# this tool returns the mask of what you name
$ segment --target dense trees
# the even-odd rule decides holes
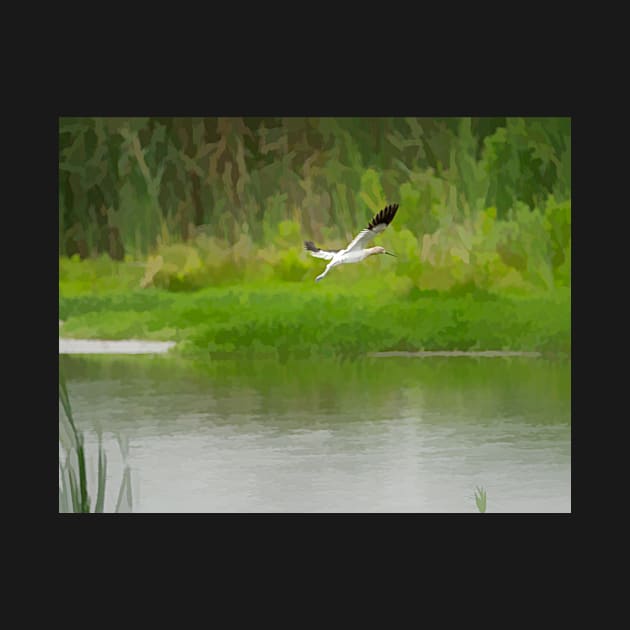
[[[87,257],[106,252],[113,258],[144,257],[156,247],[169,242],[187,241],[201,232],[233,244],[245,233],[254,242],[263,243],[267,231],[288,219],[299,223],[304,232],[317,237],[323,228],[334,228],[340,236],[350,233],[385,203],[397,201],[407,209],[400,223],[416,234],[432,233],[447,221],[458,223],[494,206],[499,221],[524,208],[544,210],[546,205],[571,199],[571,126],[568,118],[445,118],[435,119],[389,118],[61,118],[59,124],[59,255]]]

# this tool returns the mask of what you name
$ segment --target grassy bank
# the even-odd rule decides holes
[[[570,353],[571,219],[571,120],[564,118],[341,119],[327,118],[137,118],[69,118],[60,120],[59,225],[60,277],[60,318],[66,321],[64,335],[117,339],[128,337],[178,341],[177,352],[189,355],[310,356],[354,356],[371,351],[406,350],[519,350]],[[325,265],[303,253],[304,239],[335,250],[344,246],[388,203],[400,203],[397,218],[377,242],[399,258],[380,257],[337,269],[319,287],[312,282]]]
[[[565,288],[533,296],[502,295],[476,289],[461,288],[448,291],[422,291],[404,280],[388,274],[352,281],[340,272],[334,283],[280,282],[212,287],[192,292],[170,292],[159,288],[135,289],[124,286],[80,292],[76,283],[60,284],[59,318],[64,320],[63,334],[68,337],[117,339],[136,338],[178,341],[177,352],[184,355],[243,356],[276,358],[321,356],[338,357],[360,356],[368,352],[395,350],[518,350],[570,353],[570,290]]]

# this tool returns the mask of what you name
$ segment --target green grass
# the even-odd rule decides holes
[[[59,274],[60,288],[65,296],[82,296],[106,292],[113,292],[131,290],[138,287],[145,272],[145,267],[143,263],[130,261],[122,262],[113,261],[107,256],[102,256],[85,261],[79,261],[79,257],[76,255],[71,258],[63,257],[59,258]]]
[[[59,317],[64,321],[63,336],[83,338],[172,340],[178,342],[176,352],[189,356],[196,355],[266,357],[272,358],[355,357],[369,352],[399,350],[518,350],[560,354],[570,354],[570,289],[529,297],[494,294],[476,289],[445,292],[421,291],[386,275],[349,282],[340,274],[326,283],[302,282],[279,282],[206,288],[195,292],[176,293],[156,288],[108,290],[75,296],[60,283]]]
[[[475,499],[478,510],[481,514],[486,512],[487,498],[486,492],[484,488],[477,487],[475,493]]]

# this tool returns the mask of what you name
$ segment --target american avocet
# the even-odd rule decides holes
[[[399,204],[393,204],[378,212],[369,223],[367,228],[362,230],[345,249],[328,251],[320,249],[311,241],[305,241],[305,248],[312,256],[326,260],[330,260],[323,273],[316,277],[314,281],[320,281],[335,267],[342,264],[357,263],[374,254],[381,254],[396,255],[379,246],[368,248],[364,246],[377,235],[383,232],[392,221],[398,209]]]

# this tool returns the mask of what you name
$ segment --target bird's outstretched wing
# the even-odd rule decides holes
[[[392,221],[398,209],[399,204],[392,204],[379,211],[372,219],[369,223],[367,228],[362,230],[345,249],[345,252],[364,249],[367,243],[371,241],[375,236],[383,232]]]
[[[323,259],[327,260],[331,260],[334,256],[340,250],[336,250],[326,251],[319,248],[311,241],[305,241],[305,249],[314,257]]]

